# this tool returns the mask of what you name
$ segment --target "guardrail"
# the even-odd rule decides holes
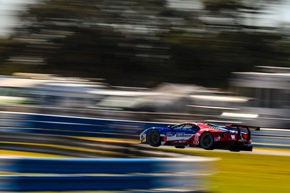
[[[80,117],[72,116],[57,115],[43,114],[29,113],[11,112],[0,112],[0,128],[2,131],[6,131],[25,132],[29,133],[50,134],[58,135],[75,136],[102,137],[109,137],[116,138],[114,137],[131,138],[136,138],[137,135],[146,128],[158,125],[161,126],[167,126],[169,123],[159,123],[136,121],[124,120],[120,120],[97,118]]]
[[[255,130],[252,131],[254,145],[257,147],[262,147],[277,148],[281,148],[290,149],[290,130],[284,129],[277,129],[263,128],[257,131]]]
[[[0,191],[59,191],[83,191],[87,190],[91,191],[102,190],[109,191],[142,192],[146,191],[155,192],[192,192],[206,189],[206,182],[204,178],[211,174],[208,169],[208,162],[218,160],[213,158],[190,157],[178,158],[70,158],[25,158],[1,157],[0,162],[0,170],[6,173],[0,176]]]

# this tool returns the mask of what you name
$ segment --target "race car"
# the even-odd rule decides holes
[[[240,125],[228,124],[222,126],[210,123],[198,122],[187,122],[182,124],[172,125],[168,125],[168,127],[151,127],[143,131],[140,135],[140,142],[144,144],[148,144],[152,146],[157,147],[163,145],[167,145],[174,146],[177,148],[185,148],[186,146],[195,147],[200,147],[207,150],[218,149],[226,149],[232,151],[252,151],[252,145],[251,132],[249,127]]]

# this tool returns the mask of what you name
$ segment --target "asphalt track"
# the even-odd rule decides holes
[[[27,133],[7,132],[1,132],[0,150],[1,149],[45,153],[49,153],[77,157],[91,157],[110,156],[115,157],[130,156],[153,157],[161,157],[166,155],[163,151],[176,149],[175,147],[171,146],[152,147],[145,144],[139,144],[139,140],[130,140],[98,138],[88,139],[74,137],[58,136],[54,135],[52,136]],[[227,150],[220,150],[216,149],[211,151],[216,151],[230,153],[251,154],[281,156],[290,156],[290,149],[274,148],[270,148],[256,147],[260,144],[255,144],[252,152],[245,151],[235,152],[231,152]],[[167,154],[167,157],[175,157],[182,156],[183,152],[183,149],[179,149],[179,154]],[[210,151],[199,148],[186,147],[185,150],[191,149],[195,151]]]
[[[237,154],[250,154],[265,155],[282,156],[290,156],[290,150],[278,149],[271,149],[255,148],[254,146],[253,151],[248,151],[232,152],[228,150],[222,150],[218,149],[212,150],[205,150],[200,148],[190,147],[186,147],[185,150],[187,149],[191,149],[195,151],[214,151],[226,153]],[[162,148],[160,149],[169,150],[176,149],[175,147],[171,146],[164,146],[162,147],[153,147],[150,149]],[[181,151],[178,153],[182,153],[183,149],[178,149]],[[141,145],[140,143],[140,146],[148,146],[144,144]]]
[[[274,148],[267,148],[255,147],[255,142],[253,145],[253,151],[248,151],[232,152],[228,150],[222,150],[218,149],[212,150],[206,150],[196,147],[187,147],[184,149],[191,149],[195,151],[214,151],[230,153],[234,153],[251,154],[269,155],[278,156],[290,156],[290,149]],[[98,141],[101,141],[108,144],[112,142],[112,141],[117,142],[123,143],[124,142],[132,144],[137,146],[138,147],[146,148],[147,151],[152,150],[151,152],[162,149],[162,150],[171,149],[169,150],[176,149],[174,146],[168,146],[152,147],[149,145],[143,144],[139,144],[139,141],[135,140],[137,141],[131,140],[129,143],[127,140],[117,139],[112,140],[104,139],[98,139]],[[180,152],[181,154],[183,149],[178,149],[180,150],[179,154]],[[156,152],[157,154],[159,153],[157,152]]]

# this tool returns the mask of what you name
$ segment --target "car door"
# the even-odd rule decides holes
[[[172,128],[171,131],[166,133],[167,139],[169,141],[173,141],[177,140],[179,141],[183,141],[188,139],[194,135],[191,124],[180,124],[182,125],[178,125]]]
[[[184,124],[184,126],[183,127],[178,129],[176,132],[176,136],[177,140],[187,140],[193,136],[194,134],[194,133],[193,129],[192,129],[194,125],[192,124]]]
[[[181,132],[181,130],[184,126],[184,124],[179,124],[181,125],[176,125],[171,127],[171,130],[165,133],[166,137],[167,137],[167,141],[173,141],[178,140],[176,136],[177,134]]]

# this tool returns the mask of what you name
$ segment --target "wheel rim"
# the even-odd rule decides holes
[[[158,144],[159,142],[159,134],[154,132],[151,136],[151,143],[154,144]]]
[[[211,145],[212,141],[210,136],[209,135],[205,135],[203,138],[203,144],[205,147],[209,147]]]

